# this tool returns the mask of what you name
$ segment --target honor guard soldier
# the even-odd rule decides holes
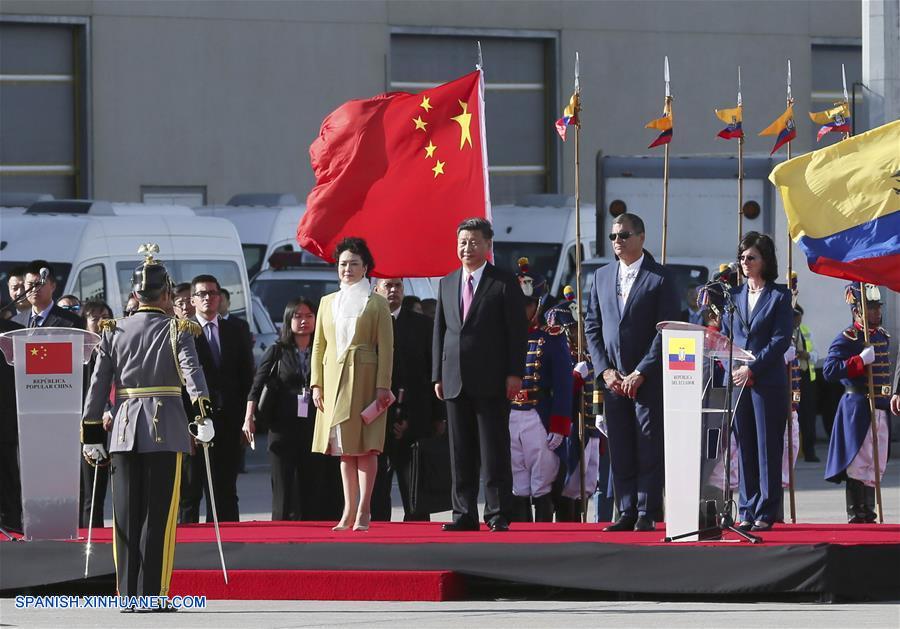
[[[800,447],[799,411],[801,398],[802,373],[797,355],[797,349],[792,339],[792,344],[785,354],[785,365],[791,364],[790,392],[791,398],[791,422],[785,427],[784,444],[784,450],[782,460],[782,486],[788,489],[790,481],[790,469],[795,467]],[[792,452],[792,458],[789,463],[788,458]],[[789,449],[789,436],[791,444],[791,449]]]
[[[563,446],[563,468],[560,472],[561,486],[557,500],[557,521],[580,521],[579,515],[585,507],[581,501],[581,450],[577,424],[579,411],[583,411],[585,417],[584,478],[584,494],[587,501],[596,492],[600,474],[601,463],[605,464],[603,481],[600,488],[598,512],[601,521],[608,521],[612,515],[611,489],[609,485],[609,461],[602,432],[598,426],[602,426],[602,390],[596,386],[596,378],[589,355],[585,354],[585,360],[579,362],[577,351],[577,307],[574,301],[575,291],[570,285],[563,288],[564,301],[549,309],[545,315],[547,332],[555,335],[561,332],[565,334],[573,368],[573,389],[572,426]]]
[[[564,454],[560,446],[570,430],[573,386],[572,365],[565,336],[560,329],[554,335],[540,328],[541,308],[547,296],[547,284],[543,277],[528,270],[528,259],[520,257],[518,279],[526,300],[526,316],[529,321],[528,345],[522,389],[512,403],[509,423],[513,482],[514,521],[532,521],[532,504],[534,504],[534,521],[552,522],[554,509],[551,490],[559,469],[560,456]]]
[[[172,283],[164,266],[153,258],[159,246],[147,244],[140,249],[146,260],[133,271],[132,290],[140,305],[136,312],[128,318],[102,321],[98,353],[84,407],[81,436],[84,457],[96,466],[110,457],[114,518],[113,555],[116,567],[119,596],[167,596],[174,559],[175,531],[182,455],[191,451],[191,437],[202,443],[209,443],[215,434],[210,420],[208,389],[195,348],[194,337],[201,333],[198,324],[168,317],[166,311],[172,303]],[[112,389],[116,393],[108,456],[105,447],[106,439],[101,416]],[[195,419],[190,426],[180,397],[183,384],[193,403]]]
[[[865,294],[870,345],[865,345],[859,284],[851,284],[845,288],[845,296],[852,309],[854,323],[837,336],[831,345],[823,366],[823,374],[827,381],[843,383],[845,391],[839,403],[831,434],[825,473],[826,480],[837,483],[846,480],[846,503],[849,523],[875,522],[875,464],[873,455],[871,422],[866,367],[871,366],[874,385],[877,433],[879,456],[878,469],[883,477],[887,458],[888,444],[888,413],[891,394],[891,375],[889,369],[889,336],[881,326],[881,297],[878,287],[865,284]]]

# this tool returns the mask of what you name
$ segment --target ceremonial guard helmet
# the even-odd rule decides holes
[[[516,274],[521,288],[526,298],[537,302],[539,306],[543,305],[548,292],[546,279],[535,272],[529,270],[529,261],[527,257],[520,257],[518,261],[519,272]]]
[[[845,288],[845,300],[850,306],[852,312],[857,312],[861,301],[860,282],[848,284]],[[881,295],[878,286],[871,284],[865,284],[865,292],[866,306],[881,306]]]
[[[145,256],[144,262],[135,268],[132,277],[132,290],[136,293],[141,294],[159,292],[173,286],[172,281],[164,265],[153,257],[160,251],[157,243],[147,243],[140,246],[138,253]]]

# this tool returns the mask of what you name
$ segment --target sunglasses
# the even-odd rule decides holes
[[[204,299],[208,297],[213,297],[222,294],[218,291],[198,291],[192,294],[200,299]]]
[[[79,312],[82,308],[78,305],[62,305],[64,306],[59,306],[61,309],[72,312]]]
[[[631,232],[627,231],[622,231],[615,233],[609,233],[608,237],[610,241],[614,241],[617,239],[623,240],[623,241],[628,239],[635,234]]]
[[[743,255],[739,256],[739,260],[743,262],[745,261],[748,262],[752,262],[756,260],[757,256],[750,254],[746,254],[748,255]]]

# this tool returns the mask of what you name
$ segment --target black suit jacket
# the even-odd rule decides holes
[[[84,321],[81,317],[54,304],[47,316],[46,320],[42,322],[40,327],[72,327],[80,329],[85,329]],[[32,310],[28,309],[17,314],[12,320],[24,327],[28,326],[32,314]]]
[[[245,328],[228,319],[224,320],[220,318],[218,322],[219,326],[219,339],[221,354],[221,363],[219,367],[215,366],[205,332],[196,339],[196,346],[198,354],[210,392],[211,400],[216,410],[216,419],[226,420],[229,424],[237,423],[239,428],[242,423],[245,409],[254,374],[251,339]],[[202,326],[201,322],[195,318],[196,322]]]
[[[13,367],[6,362],[4,354],[0,353],[0,443],[18,444],[17,410]],[[21,329],[21,325],[11,320],[0,320],[0,333]]]
[[[409,425],[402,441],[410,442],[430,434],[435,413],[436,399],[430,376],[432,367],[432,341],[433,323],[430,318],[412,311],[402,309],[393,323],[394,335],[394,344],[392,382],[392,390],[398,397],[400,388],[404,390],[403,402],[399,406],[400,419],[407,421]],[[389,442],[395,439],[389,424],[387,437]]]
[[[478,284],[467,320],[462,321],[460,287],[462,270],[458,269],[441,279],[433,332],[433,354],[432,381],[442,381],[445,400],[455,398],[465,389],[468,395],[476,397],[505,397],[507,376],[524,376],[528,324],[526,319],[524,295],[515,276],[488,263]]]

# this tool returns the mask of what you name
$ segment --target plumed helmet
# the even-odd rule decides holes
[[[850,283],[845,288],[845,300],[850,306],[852,310],[857,310],[861,300],[860,283]],[[865,284],[865,295],[867,304],[876,305],[881,305],[881,295],[878,286],[871,284]]]
[[[147,243],[140,246],[138,253],[144,255],[144,262],[136,267],[132,276],[132,291],[139,293],[159,291],[171,287],[172,283],[165,266],[153,257],[159,252],[159,246],[154,243]]]
[[[576,325],[577,319],[577,305],[575,301],[575,291],[568,285],[563,288],[563,295],[565,299],[548,310],[545,314],[545,319],[549,326],[559,326],[566,328]]]
[[[538,273],[534,272],[529,269],[529,262],[527,257],[520,257],[518,261],[519,272],[516,274],[521,288],[525,297],[542,304],[548,294],[546,279]]]

